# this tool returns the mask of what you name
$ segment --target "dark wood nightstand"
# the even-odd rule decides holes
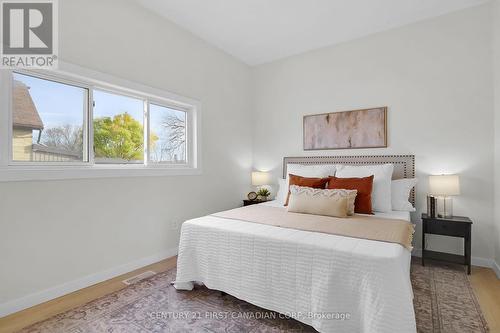
[[[247,206],[255,204],[258,204],[266,201],[261,200],[249,200],[245,199],[244,201],[243,199],[243,206]]]
[[[433,218],[427,216],[427,214],[422,214],[422,223],[423,227],[422,238],[422,265],[424,265],[425,259],[433,259],[462,264],[467,266],[467,273],[471,274],[471,231],[472,221],[469,217],[456,216],[445,218],[441,218],[437,217]],[[464,256],[441,252],[426,250],[425,247],[425,234],[431,234],[458,237],[464,238]]]

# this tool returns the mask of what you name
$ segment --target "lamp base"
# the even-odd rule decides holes
[[[453,217],[453,205],[452,198],[447,196],[445,197],[438,197],[438,212],[437,216],[440,218],[449,218]]]

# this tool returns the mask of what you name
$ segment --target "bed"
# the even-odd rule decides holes
[[[287,315],[313,327],[320,332],[417,332],[412,300],[413,296],[409,273],[411,252],[400,244],[278,227],[210,215],[185,222],[182,227],[179,250],[175,287],[179,290],[191,290],[194,281],[202,283],[208,288],[222,291],[260,307]],[[414,177],[414,160],[412,155],[385,156],[322,157],[284,158],[284,172],[286,176],[286,166],[292,163],[342,163],[361,164],[394,163],[393,179]],[[376,217],[410,220],[409,212],[375,213]],[[261,205],[277,206],[276,202],[271,201]]]

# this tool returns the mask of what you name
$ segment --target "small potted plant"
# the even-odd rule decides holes
[[[272,195],[271,194],[269,190],[265,188],[262,188],[258,190],[257,195],[258,195],[258,199],[263,201],[267,201],[268,196]]]

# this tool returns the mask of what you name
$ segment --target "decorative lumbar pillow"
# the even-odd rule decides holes
[[[344,178],[354,178],[367,177],[373,175],[374,177],[373,181],[372,200],[372,207],[373,211],[386,212],[392,211],[391,190],[391,186],[392,176],[394,168],[393,164],[382,164],[380,165],[354,166],[348,165],[337,165],[335,177]]]
[[[330,178],[329,177],[323,178],[313,178],[303,177],[291,174],[289,174],[289,186],[295,185],[309,187],[314,188],[325,189],[326,185],[328,182]],[[287,206],[290,195],[290,191],[288,191],[288,195],[284,205]]]
[[[372,198],[373,180],[374,176],[368,176],[370,177],[358,178],[343,178],[331,177],[328,184],[328,189],[333,189],[356,190],[357,194],[355,198],[355,205],[354,212],[362,214],[372,214]]]
[[[355,201],[357,194],[357,190],[335,189],[317,189],[309,187],[300,186],[294,185],[290,185],[290,192],[293,193],[294,191],[299,194],[304,193],[311,196],[321,196],[332,197],[347,198],[347,215],[354,215],[355,205]]]
[[[393,180],[391,184],[392,206],[392,210],[399,211],[408,211],[412,212],[416,210],[415,209],[408,199],[411,191],[417,183],[417,179],[415,178],[407,179],[403,179]]]
[[[324,191],[332,191],[332,192],[334,196],[345,197],[347,198],[347,213],[349,216],[354,215],[355,211],[355,201],[357,194],[357,190],[337,189],[327,189]]]
[[[348,196],[341,196],[331,190],[314,189],[309,187],[303,187],[294,185],[290,185],[290,193],[288,209],[289,212],[309,214],[337,217],[348,217]]]

